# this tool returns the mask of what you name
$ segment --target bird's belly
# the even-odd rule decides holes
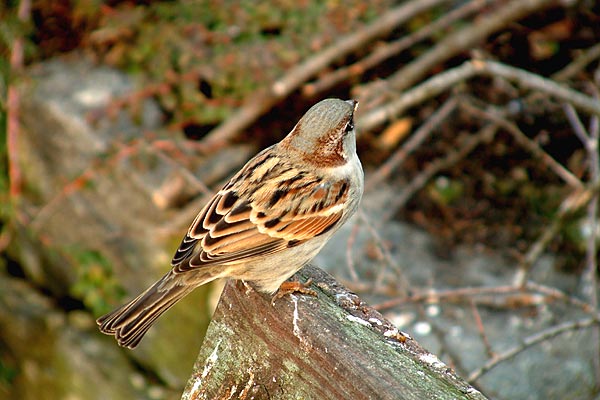
[[[250,282],[261,292],[274,293],[283,282],[299,270],[306,264],[313,259],[326,242],[326,240],[311,240],[297,247],[293,247],[267,257],[247,263],[242,267],[239,265],[231,269],[230,277]]]

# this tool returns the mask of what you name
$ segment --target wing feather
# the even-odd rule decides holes
[[[348,200],[348,183],[343,180],[331,182],[307,170],[299,168],[274,154],[264,151],[251,161],[212,198],[197,216],[172,260],[173,270],[178,273],[210,265],[228,265],[245,262],[281,251],[322,234],[335,227],[342,216],[343,203]]]

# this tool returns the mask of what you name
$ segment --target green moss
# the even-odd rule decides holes
[[[71,286],[70,290],[72,295],[81,299],[86,307],[92,311],[94,315],[100,315],[112,310],[112,301],[116,299],[119,300],[123,298],[125,294],[125,290],[113,276],[111,263],[100,252],[92,250],[71,249],[69,253],[76,261],[79,266],[77,270],[77,278],[76,283]]]
[[[343,34],[349,33],[361,24],[377,17],[385,7],[379,2],[370,3],[316,2],[304,4],[284,0],[268,3],[250,1],[201,0],[176,2],[153,2],[146,6],[116,7],[108,18],[100,21],[97,31],[92,33],[95,51],[105,56],[105,60],[129,71],[139,73],[146,85],[158,85],[154,95],[175,125],[191,123],[214,125],[226,118],[248,94],[262,88],[285,73],[293,63],[314,53],[316,44],[309,38],[319,38],[319,48],[329,44]],[[202,81],[211,90],[200,90],[198,83]]]

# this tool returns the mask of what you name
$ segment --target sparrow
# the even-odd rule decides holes
[[[128,303],[96,320],[101,332],[114,336],[121,347],[135,348],[153,323],[167,310],[197,287],[219,278],[228,278],[242,280],[261,292],[274,293],[295,273],[313,258],[333,235],[356,211],[363,193],[364,175],[357,153],[353,117],[358,104],[355,100],[326,99],[312,106],[284,139],[259,153],[253,158],[218,191],[197,215],[184,237],[171,262],[172,269],[152,286]]]

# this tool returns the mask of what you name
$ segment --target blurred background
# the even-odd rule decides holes
[[[210,194],[259,150],[282,139],[311,104],[328,97],[359,99],[358,149],[366,174],[366,191],[359,214],[343,228],[315,261],[490,397],[500,399],[596,399],[600,385],[600,351],[597,282],[600,99],[600,4],[595,1],[504,0],[312,1],[164,1],[24,0],[0,4],[0,346],[0,399],[178,399],[189,376],[220,291],[220,283],[201,288],[163,316],[136,351],[122,349],[96,329],[95,318],[136,295],[168,270],[170,259],[190,222]]]

